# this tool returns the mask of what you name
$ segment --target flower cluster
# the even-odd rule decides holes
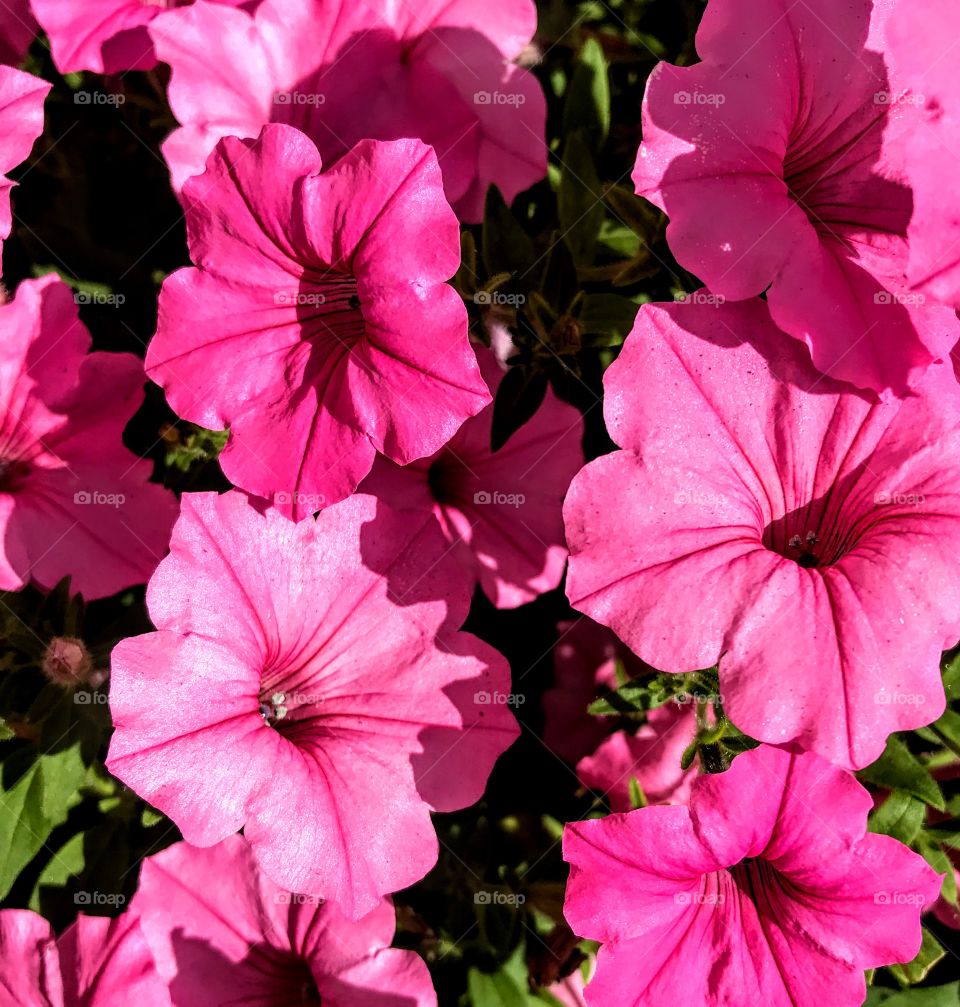
[[[922,912],[950,927],[958,921],[954,813],[934,775],[960,766],[960,674],[944,685],[941,656],[960,642],[960,381],[949,355],[960,340],[960,208],[944,151],[960,149],[960,86],[942,38],[960,19],[946,0],[708,0],[692,52],[653,68],[634,124],[611,122],[638,73],[627,43],[579,28],[576,68],[562,73],[550,53],[569,43],[527,0],[31,0],[0,12],[0,57],[57,79],[0,64],[0,239],[14,249],[0,302],[0,639],[10,645],[0,673],[0,788],[20,810],[17,832],[0,818],[9,867],[0,870],[0,1001],[14,1005],[438,1007],[437,977],[460,970],[458,1003],[811,1007],[861,1007],[870,970],[887,967],[907,985],[930,968]],[[145,147],[175,218],[155,246],[186,224],[181,259],[118,274],[137,274],[152,337],[129,354],[129,324],[94,325],[97,309],[124,299],[73,277],[47,239],[13,216],[10,194],[70,133],[50,137],[71,88],[75,104],[122,105],[133,94],[149,123]],[[41,913],[50,890],[79,884],[71,857],[111,858],[76,834],[47,867],[39,851],[90,818],[107,819],[130,860],[104,915]],[[535,780],[545,756],[572,780],[558,816],[499,800]],[[627,148],[635,189],[598,180],[599,151]],[[554,685],[524,709],[542,660],[553,652]],[[104,606],[99,640],[85,633],[86,601]],[[640,38],[644,17],[623,9],[624,40]],[[501,859],[477,867],[470,850],[486,841]],[[545,623],[552,643],[544,652],[528,628]],[[564,99],[558,138],[546,103]],[[663,267],[673,286],[641,285]]]

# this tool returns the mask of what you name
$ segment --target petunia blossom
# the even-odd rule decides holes
[[[290,123],[304,130],[317,144],[326,163],[344,155],[361,139],[419,138],[436,149],[448,199],[465,221],[480,221],[488,185],[497,184],[508,200],[546,175],[545,100],[535,76],[512,63],[529,42],[537,25],[533,0],[420,0],[416,3],[381,0],[264,0],[253,13],[228,9],[200,0],[195,5],[157,17],[149,27],[160,58],[171,65],[169,101],[181,127],[162,146],[177,189],[200,170],[217,140],[226,135],[253,137],[268,122]],[[243,73],[221,74],[223,66],[243,66]]]
[[[44,101],[52,85],[38,77],[0,64],[0,251],[2,251],[2,242],[11,232],[13,220],[9,195],[16,184],[5,177],[6,173],[20,165],[29,155],[37,139],[43,131],[44,117]]]
[[[371,496],[359,495],[323,511],[317,519],[294,523],[271,508],[261,514],[242,493],[186,494],[170,551],[149,584],[146,601],[157,632],[124,640],[113,651],[110,701],[115,729],[107,763],[115,775],[174,820],[189,843],[212,845],[242,828],[263,871],[282,887],[331,899],[353,920],[373,910],[383,895],[415,883],[434,865],[439,850],[429,811],[452,811],[479,800],[494,762],[519,733],[510,711],[491,697],[510,693],[508,665],[498,653],[468,634],[455,632],[467,616],[469,596],[434,518],[390,511]]]
[[[709,0],[696,40],[701,63],[683,68],[661,63],[650,76],[644,101],[644,136],[634,172],[635,189],[669,214],[668,240],[678,262],[701,278],[713,295],[740,300],[766,292],[772,317],[784,332],[807,344],[817,369],[863,388],[900,394],[915,385],[931,362],[945,358],[960,336],[960,326],[954,313],[911,290],[907,280],[912,195],[899,135],[913,126],[884,62],[884,30],[892,3],[866,0],[838,3],[833,0]]]
[[[578,761],[576,771],[581,783],[593,791],[604,793],[613,811],[627,811],[632,808],[631,779],[636,781],[646,802],[650,804],[669,804],[684,803],[697,770],[696,764],[682,768],[682,757],[697,733],[696,704],[671,702],[649,711],[643,724],[633,734],[623,729],[612,732],[593,751]]]
[[[466,309],[448,280],[460,262],[458,224],[443,195],[434,152],[418,141],[362,142],[321,175],[319,154],[310,138],[291,126],[269,125],[256,141],[225,138],[210,157],[207,173],[190,181],[184,191],[191,258],[199,267],[180,270],[165,280],[160,297],[158,331],[147,353],[147,371],[180,416],[211,429],[230,428],[230,438],[220,460],[225,473],[236,486],[267,498],[299,518],[350,495],[369,471],[378,452],[403,465],[434,453],[491,400],[468,340]]]
[[[865,833],[871,798],[853,776],[810,753],[795,755],[763,745],[738,757],[726,773],[700,776],[693,785],[689,806],[659,806],[566,826],[563,856],[571,865],[564,912],[576,935],[601,942],[595,976],[586,987],[586,1004],[655,1007],[670,1003],[724,1007],[729,1004],[764,1004],[773,1007],[818,1007],[827,989],[832,1007],[860,1007],[866,995],[864,969],[910,961],[921,946],[920,911],[936,899],[940,879],[923,858],[889,836]]]
[[[960,200],[954,180],[960,151],[960,90],[951,49],[960,29],[960,9],[948,0],[926,0],[922,3],[897,3],[887,25],[888,62],[900,87],[891,94],[912,126],[901,137],[905,148],[906,168],[913,195],[913,212],[908,232],[910,256],[907,275],[913,288],[943,302],[960,308]]]
[[[571,480],[583,464],[581,412],[556,398],[550,389],[538,411],[495,452],[491,450],[493,404],[466,422],[440,452],[402,467],[380,456],[360,489],[381,497],[391,507],[431,512],[439,522],[472,587],[478,583],[497,608],[513,608],[529,602],[560,584],[567,558],[561,505]],[[491,352],[480,349],[477,359],[491,395],[495,397],[504,373]]]
[[[28,910],[9,909],[0,911],[0,1002],[11,1007],[114,1007],[121,1003],[135,1003],[144,1007],[170,1007],[170,999],[136,917],[128,912],[114,919],[81,915],[57,938],[45,918]]]
[[[936,719],[945,707],[938,658],[960,638],[960,569],[952,559],[960,550],[960,391],[947,364],[933,365],[918,393],[902,400],[878,400],[818,374],[802,348],[774,325],[760,299],[717,306],[695,303],[641,307],[635,327],[605,378],[606,427],[621,450],[592,462],[573,480],[564,510],[571,555],[566,590],[573,606],[609,627],[646,662],[668,672],[686,672],[718,665],[725,712],[749,735],[769,743],[809,747],[842,766],[861,768],[879,756],[889,733],[917,728]]]
[[[157,65],[157,56],[146,26],[166,8],[189,5],[193,0],[30,0],[35,15],[48,38],[53,59],[58,71],[63,74],[86,70],[104,74],[113,74],[133,70],[149,70]],[[256,0],[211,0],[212,3],[233,7],[255,6]]]
[[[181,842],[143,861],[139,888],[129,911],[138,915],[160,973],[168,985],[172,1007],[231,1007],[241,1002],[266,1007],[321,1003],[330,1007],[436,1007],[437,1000],[426,965],[415,952],[390,948],[396,919],[390,899],[382,899],[366,917],[353,923],[331,903],[284,890],[259,871],[247,843],[239,836],[232,836],[206,850]]]
[[[72,588],[88,599],[104,597],[147,580],[164,554],[178,505],[174,494],[149,481],[152,464],[135,456],[122,443],[123,428],[143,400],[144,373],[141,360],[127,353],[88,352],[91,338],[79,319],[73,293],[54,275],[21,283],[14,299],[0,306],[0,530],[0,590],[18,590],[31,580],[46,590],[70,575]]]
[[[30,45],[37,33],[37,22],[31,11],[30,0],[5,0],[0,6],[0,63],[15,66],[22,62]]]

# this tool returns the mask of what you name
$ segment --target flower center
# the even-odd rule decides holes
[[[355,345],[365,334],[365,324],[357,282],[354,277],[331,269],[324,273],[308,273],[303,276],[299,288],[295,291],[277,293],[275,298],[278,304],[295,307],[299,323],[311,342],[336,343],[348,349]]]
[[[0,493],[12,493],[21,488],[24,480],[29,472],[29,465],[21,459],[0,459]]]
[[[873,518],[872,509],[855,520],[845,506],[828,497],[823,501],[817,501],[807,506],[799,508],[768,524],[763,533],[762,540],[764,547],[808,569],[825,568],[838,562],[855,546]]]

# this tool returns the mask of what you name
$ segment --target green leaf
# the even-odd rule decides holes
[[[902,986],[912,986],[922,981],[930,971],[946,954],[945,950],[930,931],[924,926],[922,945],[916,957],[908,964],[889,966],[888,970]]]
[[[563,114],[563,132],[566,136],[580,129],[588,137],[595,150],[599,150],[604,144],[609,133],[611,116],[608,66],[602,47],[596,39],[590,38],[583,46],[568,89]]]
[[[943,682],[948,701],[960,699],[960,647],[943,659],[942,667]]]
[[[628,785],[631,808],[635,810],[643,808],[647,806],[647,800],[640,784],[635,776],[631,776]]]
[[[867,999],[867,1004],[871,1007],[875,1004],[882,1004],[886,1007],[960,1007],[960,983],[955,982],[944,986],[907,990],[899,992],[877,989],[883,996]]]
[[[568,136],[561,161],[561,179],[558,194],[558,213],[564,241],[577,264],[587,266],[592,263],[600,229],[604,216],[604,209],[601,188],[587,140],[583,132],[577,131]]]
[[[930,725],[930,729],[940,741],[945,742],[954,753],[960,753],[960,714],[948,707],[939,720]]]
[[[908,845],[912,843],[921,830],[926,814],[926,806],[922,801],[902,791],[893,791],[883,803],[870,814],[867,827],[873,832],[888,835]]]
[[[485,268],[490,275],[505,272],[522,280],[535,264],[535,253],[532,240],[513,214],[496,186],[491,186],[487,193],[482,238],[482,256]]]
[[[858,774],[861,780],[886,789],[906,792],[942,812],[946,807],[942,791],[927,769],[897,736],[890,736],[885,751],[878,760]]]
[[[951,860],[941,847],[932,841],[931,833],[921,834],[917,848],[934,870],[943,877],[941,892],[942,897],[952,905],[956,906],[958,895],[956,877]]]
[[[635,321],[639,305],[630,299],[614,294],[600,293],[585,295],[579,320],[581,324],[584,334],[596,337],[591,341],[595,345],[620,345],[631,331]]]
[[[468,975],[468,1001],[471,1007],[525,1007],[542,1002],[528,993],[527,974],[524,949],[522,943],[499,970],[493,973],[484,972],[476,968],[470,968]]]
[[[78,790],[86,774],[78,742],[51,753],[36,753],[32,747],[9,742],[0,747],[17,746],[7,752],[2,763],[2,795],[0,799],[0,898],[6,897],[18,875],[44,846],[52,830],[65,821],[70,810],[80,799]]]

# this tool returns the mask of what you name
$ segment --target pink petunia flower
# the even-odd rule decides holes
[[[147,353],[147,373],[165,389],[169,402],[180,416],[213,429],[231,428],[220,462],[234,485],[274,501],[298,518],[351,495],[380,452],[401,465],[434,453],[491,400],[468,340],[466,308],[447,280],[459,267],[458,223],[444,199],[434,153],[418,141],[363,142],[322,175],[316,146],[301,132],[286,125],[270,125],[256,141],[227,138],[211,156],[206,175],[191,180],[184,190],[191,257],[198,265],[168,276],[160,295],[158,332]]]
[[[644,102],[644,136],[634,174],[635,188],[669,215],[668,240],[678,261],[699,276],[714,295],[739,300],[766,292],[773,318],[783,331],[807,344],[817,369],[865,388],[902,393],[917,382],[930,362],[944,358],[960,337],[960,325],[953,313],[910,290],[906,278],[912,196],[897,136],[913,122],[898,100],[883,59],[885,21],[892,6],[889,2],[817,0],[791,4],[778,0],[710,0],[696,38],[702,63],[684,69],[661,63],[651,75]]]
[[[239,836],[233,836],[205,850],[180,842],[145,860],[131,911],[137,913],[160,972],[168,984],[173,1007],[227,1007],[242,1002],[264,1007],[320,1003],[334,1007],[436,1007],[436,998],[425,962],[414,952],[389,948],[395,930],[395,915],[390,899],[382,899],[366,917],[353,923],[332,904],[284,890],[259,871],[247,843]]]
[[[382,897],[422,878],[436,861],[438,848],[429,812],[462,809],[480,798],[492,765],[519,733],[506,706],[485,702],[482,693],[509,694],[509,669],[500,654],[468,634],[454,632],[466,618],[470,597],[433,517],[394,513],[370,496],[358,495],[296,525],[272,509],[261,515],[242,493],[185,495],[168,556],[151,579],[146,599],[157,632],[122,641],[113,651],[110,701],[115,729],[107,761],[113,773],[175,821],[189,843],[212,845],[242,828],[264,872],[287,889],[331,898],[353,920],[371,911]]]
[[[396,508],[427,511],[437,518],[472,587],[479,583],[492,603],[499,608],[515,608],[558,586],[567,560],[561,505],[571,480],[583,464],[583,419],[578,410],[556,398],[550,389],[537,413],[496,452],[491,452],[492,404],[464,424],[449,442],[434,455],[402,467],[380,456],[361,488]],[[504,373],[489,350],[478,350],[478,361],[491,395],[495,396]]]
[[[610,630],[582,616],[575,620],[563,621],[557,624],[558,639],[552,650],[554,670],[554,685],[544,692],[542,702],[545,720],[543,741],[547,748],[568,762],[575,763],[593,751],[610,732],[603,718],[590,715],[586,709],[605,690],[615,690],[618,685],[616,667],[618,660],[628,678],[646,674],[654,670],[640,661]]]
[[[28,157],[37,139],[43,131],[44,117],[44,101],[51,87],[49,83],[27,73],[0,64],[0,156],[0,251],[2,251],[2,242],[11,232],[13,220],[9,195],[16,184],[5,177],[5,173],[17,167]]]
[[[909,229],[910,255],[908,277],[914,288],[952,306],[960,306],[960,201],[954,181],[960,148],[960,87],[950,50],[960,28],[960,9],[948,0],[926,0],[922,3],[897,3],[887,25],[888,59],[902,88],[892,95],[912,125],[904,134],[906,166],[913,194],[913,214]]]
[[[571,555],[566,591],[573,605],[609,627],[652,666],[675,673],[718,665],[725,710],[748,735],[767,742],[811,748],[838,764],[859,769],[878,757],[890,732],[917,728],[937,718],[945,706],[938,657],[960,637],[960,496],[960,391],[947,365],[932,366],[919,393],[903,400],[879,401],[817,374],[802,348],[776,329],[762,300],[718,306],[695,304],[641,307],[634,331],[605,377],[605,416],[610,435],[623,449],[589,464],[572,483],[564,510]]]
[[[487,187],[495,182],[508,200],[546,175],[545,100],[537,78],[512,62],[529,42],[537,25],[533,0],[362,0],[264,0],[253,14],[200,1],[188,8],[159,16],[149,27],[160,58],[171,65],[170,104],[182,127],[162,147],[178,190],[190,176],[199,173],[219,137],[255,137],[266,122],[283,122],[302,128],[318,146],[325,162],[343,156],[361,139],[419,138],[434,147],[442,168],[447,198],[464,220],[480,221]],[[217,67],[244,66],[244,73],[223,75]]]
[[[866,995],[864,969],[910,961],[921,946],[920,912],[936,899],[940,880],[924,859],[890,837],[865,833],[870,797],[853,776],[812,754],[794,755],[766,746],[740,755],[725,774],[700,776],[693,785],[689,806],[659,806],[566,826],[563,855],[571,865],[564,912],[576,934],[601,942],[596,974],[585,990],[588,1005],[618,1004],[655,1007],[670,1003],[724,1007],[729,1004],[767,1004],[771,1007],[818,1007],[827,988],[832,1007],[859,1007]]]
[[[30,45],[37,33],[37,22],[31,11],[30,0],[5,0],[0,6],[0,63],[16,66],[22,62]]]
[[[160,978],[136,916],[126,913],[115,919],[80,915],[58,939],[44,918],[28,910],[8,909],[0,911],[0,1002],[9,1007],[115,1007],[123,1003],[135,1003],[144,1007],[171,1007],[165,983]]]
[[[49,40],[53,61],[61,74],[86,70],[99,73],[112,74],[132,70],[151,70],[157,63],[157,56],[146,26],[165,9],[189,5],[193,0],[30,0],[36,17]],[[255,0],[211,0],[212,3],[233,7],[255,6]]]
[[[143,399],[143,363],[131,354],[88,352],[90,341],[69,288],[53,275],[21,284],[14,299],[0,306],[0,523],[4,543],[0,556],[0,590],[18,590],[31,580],[46,590],[69,574],[73,589],[89,599],[107,596],[147,580],[164,554],[178,504],[172,493],[148,481],[153,465],[138,458],[121,443],[124,427]]]
[[[648,804],[670,804],[685,803],[696,772],[695,764],[684,770],[681,765],[682,756],[697,734],[696,705],[671,702],[648,712],[645,724],[632,734],[622,729],[609,734],[592,753],[579,760],[576,767],[578,779],[591,790],[605,794],[613,811],[629,811],[632,807],[630,781],[635,778]]]

